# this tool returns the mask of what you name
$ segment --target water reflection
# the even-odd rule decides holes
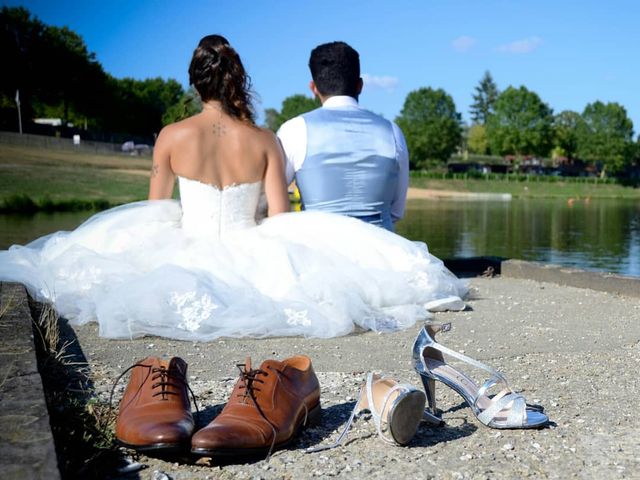
[[[640,202],[631,200],[615,200],[605,199],[568,201],[564,199],[517,199],[510,202],[480,201],[443,201],[417,200],[408,202],[406,218],[398,225],[397,232],[412,239],[426,241],[434,254],[443,258],[488,255],[541,261],[640,276]]]
[[[433,254],[441,258],[464,257],[488,255],[539,261],[640,276],[640,200],[578,200],[568,203],[566,199],[515,199],[510,202],[488,201],[413,200],[408,202],[406,218],[398,224],[397,232],[411,239],[426,241]],[[0,215],[0,250],[14,244],[24,244],[40,236],[59,230],[72,230],[90,216],[92,212],[76,212],[72,213],[38,214],[32,216]]]
[[[77,212],[39,213],[34,215],[0,214],[0,249],[5,249],[14,244],[25,244],[42,236],[60,230],[71,230],[75,228],[95,212]]]

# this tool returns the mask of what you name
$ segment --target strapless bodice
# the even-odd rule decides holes
[[[262,191],[262,182],[232,184],[222,188],[183,177],[178,177],[182,212],[182,228],[188,232],[210,236],[221,237],[227,232],[248,228],[256,225],[256,219]]]

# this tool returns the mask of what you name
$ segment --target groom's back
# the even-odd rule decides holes
[[[392,123],[382,117],[362,108],[320,108],[303,115],[307,133],[306,155],[302,166],[296,173],[296,179],[305,209],[329,211],[361,218],[392,230],[390,207],[395,194],[399,171],[399,166],[396,157],[396,146]]]
[[[358,52],[344,42],[331,42],[317,46],[312,51],[308,62],[312,77],[309,88],[321,102],[323,107],[286,121],[280,128],[278,134],[287,158],[287,174],[289,182],[295,175],[305,209],[322,210],[351,216],[393,230],[393,223],[403,217],[408,183],[408,156],[405,139],[397,125],[359,106],[358,99],[363,87]]]

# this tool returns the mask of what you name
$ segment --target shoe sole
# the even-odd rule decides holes
[[[141,453],[166,453],[168,454],[188,452],[189,448],[188,442],[176,444],[174,443],[161,443],[142,445],[134,445],[118,440],[117,441],[118,444],[123,447],[134,450]]]
[[[426,395],[421,390],[414,390],[402,396],[397,402],[394,407],[389,413],[388,423],[390,432],[394,440],[400,445],[405,445],[413,439],[422,419],[426,401]]]
[[[258,448],[246,448],[228,449],[216,448],[212,449],[202,448],[192,448],[191,453],[198,456],[215,457],[251,457],[264,456],[269,453],[270,447],[262,447]],[[307,414],[306,423],[304,421],[304,417],[294,431],[293,436],[278,444],[274,445],[272,452],[283,448],[290,444],[299,432],[304,428],[319,424],[321,419],[322,411],[319,403],[317,406],[312,408]]]

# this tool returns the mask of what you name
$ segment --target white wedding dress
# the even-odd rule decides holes
[[[125,205],[95,215],[72,232],[57,232],[24,246],[14,246],[0,253],[0,280],[22,282],[36,299],[53,302],[59,314],[75,325],[98,320],[101,337],[124,338],[154,335],[186,340],[206,341],[219,337],[304,335],[310,337],[333,337],[350,333],[356,326],[377,331],[391,331],[411,326],[415,321],[430,316],[425,304],[442,299],[460,303],[467,291],[465,284],[448,271],[440,260],[429,254],[425,244],[411,241],[383,229],[352,218],[319,212],[286,213],[259,221],[255,220],[263,194],[262,182],[233,185],[221,188],[179,177],[180,200],[145,201]]]

